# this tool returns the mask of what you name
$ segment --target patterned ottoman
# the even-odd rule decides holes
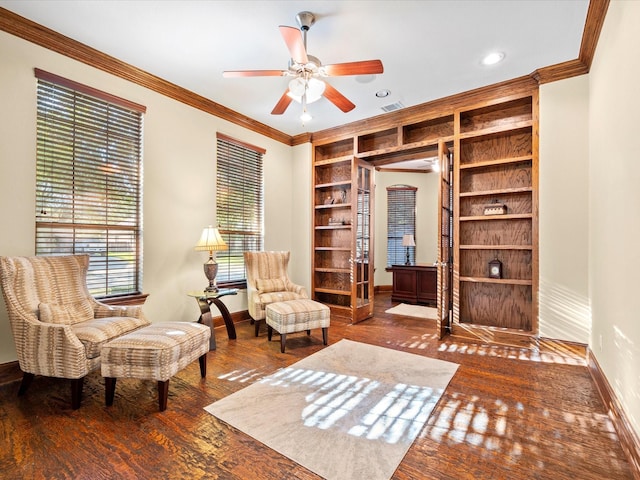
[[[206,355],[209,350],[209,342],[211,331],[209,327],[198,323],[178,322],[164,322],[150,325],[115,339],[102,346],[101,353],[101,372],[105,380],[105,397],[107,406],[112,406],[117,378],[136,378],[158,381],[158,398],[160,411],[166,411],[169,380],[172,376],[192,362],[199,359],[201,377],[206,377]]]
[[[281,336],[281,353],[285,352],[286,333],[298,332],[306,330],[309,336],[311,329],[322,328],[323,340],[325,346],[328,342],[328,328],[330,324],[330,311],[329,307],[321,303],[308,299],[298,299],[281,302],[272,303],[266,306],[266,321],[268,328],[268,340],[271,341],[274,328]]]

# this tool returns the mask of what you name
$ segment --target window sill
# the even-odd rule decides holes
[[[149,294],[143,294],[140,293],[136,294],[124,295],[112,297],[97,298],[98,301],[105,304],[110,305],[128,306],[131,305],[143,305],[145,302]]]

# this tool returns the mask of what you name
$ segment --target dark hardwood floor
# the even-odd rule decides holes
[[[87,376],[81,409],[71,410],[69,381],[36,377],[26,395],[17,398],[18,381],[0,386],[0,479],[319,479],[314,474],[205,412],[203,407],[238,390],[267,375],[323,348],[321,331],[288,335],[286,353],[281,355],[277,337],[269,344],[265,331],[255,339],[253,326],[245,322],[237,324],[238,340],[228,340],[224,328],[216,330],[217,350],[209,353],[207,377],[201,380],[197,361],[170,380],[168,410],[158,413],[156,382],[119,379],[113,407],[104,406],[104,383],[99,371]],[[468,343],[452,339],[437,340],[434,322],[384,314],[392,304],[387,293],[377,296],[375,317],[352,327],[334,320],[329,331],[329,343],[345,338],[454,362],[461,364],[428,422],[395,473],[393,479],[538,479],[569,480],[633,479],[632,472],[586,366],[583,349],[544,341],[534,350]],[[278,423],[278,412],[271,411],[265,401],[264,413]]]

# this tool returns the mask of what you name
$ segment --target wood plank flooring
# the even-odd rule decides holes
[[[168,410],[158,413],[156,382],[119,379],[113,407],[104,406],[104,382],[98,371],[87,376],[81,409],[71,410],[69,381],[36,377],[26,395],[17,398],[18,381],[0,386],[0,478],[7,479],[315,479],[319,477],[203,411],[203,407],[238,390],[267,375],[323,348],[321,331],[288,335],[286,353],[281,355],[278,337],[268,343],[265,330],[255,339],[253,326],[246,321],[237,325],[238,340],[228,340],[224,328],[216,329],[217,349],[208,355],[207,378],[201,380],[197,361],[170,380]],[[334,320],[329,331],[329,343],[345,338],[454,362],[461,365],[428,422],[395,473],[393,479],[527,479],[572,480],[633,479],[632,472],[587,369],[583,349],[543,341],[537,349],[481,345],[450,338],[438,342],[434,322],[384,314],[393,305],[388,294],[377,295],[375,318],[350,326]],[[278,415],[265,401],[263,413],[277,423]]]

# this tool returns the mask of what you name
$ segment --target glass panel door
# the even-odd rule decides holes
[[[361,321],[373,315],[374,290],[373,285],[373,272],[369,262],[373,262],[373,210],[374,206],[373,197],[373,168],[370,164],[358,159],[355,163],[354,183],[357,187],[355,214],[354,242],[355,246],[354,274],[355,286],[352,299],[353,313],[353,324]]]

